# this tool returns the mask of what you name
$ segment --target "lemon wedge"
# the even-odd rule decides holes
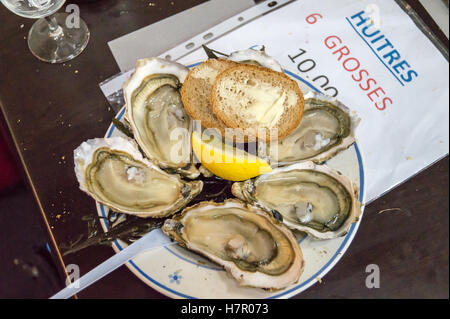
[[[256,156],[244,151],[223,143],[222,139],[216,136],[211,135],[208,139],[203,139],[200,132],[194,131],[192,134],[192,145],[194,153],[203,166],[215,175],[227,180],[236,181],[241,181],[249,179],[265,173],[271,172],[273,170],[266,161]]]

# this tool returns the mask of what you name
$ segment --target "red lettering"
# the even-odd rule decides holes
[[[385,97],[382,101],[382,106],[379,106],[378,103],[375,103],[375,107],[379,110],[384,110],[387,106],[388,101],[392,106],[393,102],[392,99],[388,97]]]
[[[346,71],[352,72],[357,70],[360,66],[360,62],[355,58],[351,57],[352,58],[348,58],[343,62],[343,66]],[[356,63],[355,67],[352,68],[348,68],[347,65],[348,65],[350,61],[352,61],[356,62]]]
[[[363,73],[364,73],[368,76],[369,76],[369,72],[367,70],[363,69],[361,70],[360,70],[358,74],[359,74],[359,79],[355,78],[355,77],[352,73],[352,76],[351,76],[354,81],[359,82],[363,79]]]
[[[367,86],[367,87],[364,88],[360,83],[359,86],[359,87],[365,91],[369,90],[370,88],[370,82],[373,82],[374,86],[375,85],[377,84],[376,80],[372,79],[374,78],[369,78],[369,80],[368,78],[366,82]]]
[[[385,91],[380,87],[379,87],[374,90],[368,93],[367,95],[371,101],[373,101],[372,96],[373,94],[377,96],[378,97],[380,97],[380,94],[379,96],[378,91],[381,91],[382,94],[385,94]]]
[[[307,17],[306,18],[306,22],[309,24],[313,24],[317,22],[319,17],[321,20],[323,17],[322,15],[317,13],[314,13],[312,14]]]
[[[338,61],[340,61],[343,56],[346,56],[350,54],[350,51],[347,46],[344,46],[339,49],[333,52],[333,54],[341,53],[340,54],[339,58],[338,56]]]
[[[373,78],[370,77],[369,71],[365,69],[361,69],[361,62],[355,57],[351,57],[351,50],[343,42],[339,36],[331,35],[326,37],[324,41],[325,46],[329,49],[333,49],[332,54],[337,56],[337,61],[341,61],[343,69],[351,74],[351,77],[355,82],[359,82],[358,85],[361,90],[367,91],[366,95],[378,110],[385,110],[388,104],[393,104],[392,98],[384,97],[386,93],[382,87],[377,85],[377,81]],[[390,64],[394,61],[400,58],[399,54],[394,50],[384,56],[390,58]],[[402,69],[408,63],[397,63],[394,68],[398,73],[398,69]]]
[[[332,35],[332,36],[327,37],[324,42],[327,48],[332,49],[336,47],[338,43],[339,44],[342,43],[342,40],[337,36]],[[337,40],[337,43],[334,41]]]

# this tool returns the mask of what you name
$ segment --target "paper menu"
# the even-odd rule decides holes
[[[372,200],[447,154],[449,147],[449,79],[448,62],[396,2],[383,0],[338,0],[298,0],[255,20],[211,42],[207,45],[222,52],[229,52],[262,44],[266,46],[267,53],[275,57],[287,69],[311,80],[324,88],[328,94],[334,95],[351,109],[357,112],[362,120],[357,130],[358,142],[363,154],[366,176],[367,202]],[[203,51],[198,50],[182,58],[179,62],[188,63],[205,59]]]

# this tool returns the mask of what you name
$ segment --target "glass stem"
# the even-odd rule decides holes
[[[54,16],[53,15],[51,16],[44,17],[47,22],[50,30],[50,36],[53,37],[61,37],[59,36],[63,35],[63,31],[61,27],[59,25]]]

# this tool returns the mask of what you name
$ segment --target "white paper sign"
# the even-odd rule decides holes
[[[365,162],[367,201],[372,200],[447,154],[449,149],[449,73],[448,62],[401,8],[394,1],[378,0],[363,1],[343,0],[305,0],[294,2],[246,25],[207,45],[221,52],[230,52],[257,45],[265,45],[267,53],[275,57],[285,68],[310,79],[325,89],[328,94],[334,95],[351,109],[357,112],[362,120],[357,130],[357,136]],[[178,62],[185,63],[205,59],[204,53],[199,50],[183,58]]]

